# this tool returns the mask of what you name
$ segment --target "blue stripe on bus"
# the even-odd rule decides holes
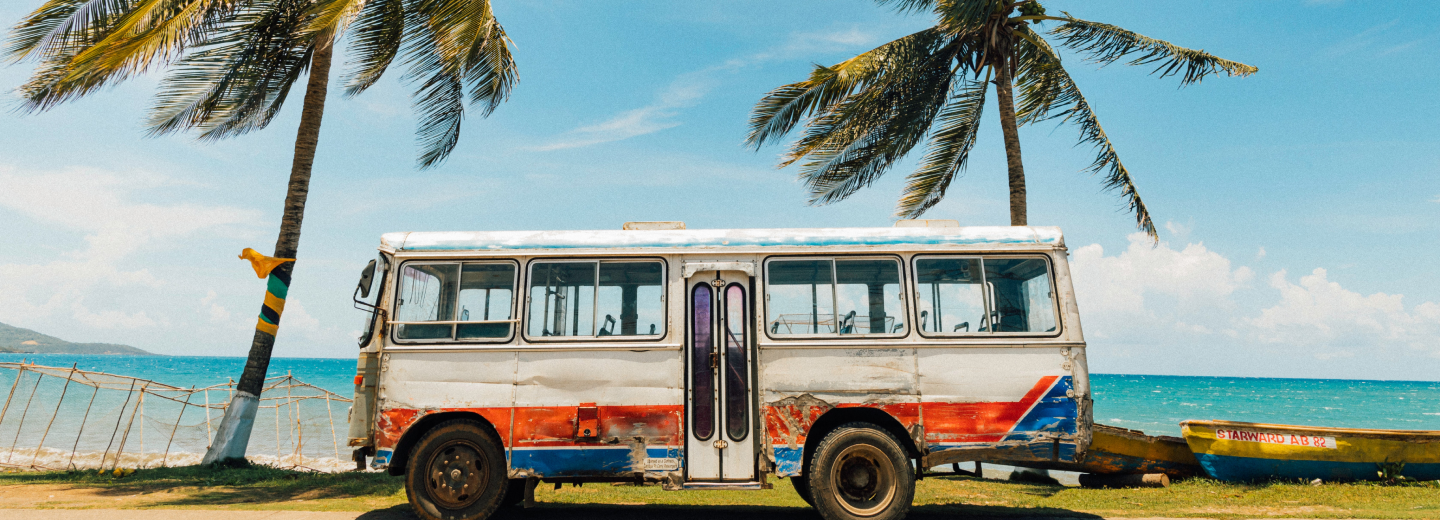
[[[1028,432],[1039,432],[1073,434],[1077,432],[1077,421],[1078,409],[1076,401],[1067,395],[1073,388],[1072,379],[1069,375],[1059,379],[1043,397],[1017,423],[1012,429],[1012,435]]]
[[[511,468],[528,470],[539,476],[553,477],[576,476],[614,476],[618,474],[628,474],[644,470],[645,461],[639,461],[639,470],[631,457],[631,448],[623,446],[575,447],[537,449],[533,448],[515,448],[511,450]],[[674,467],[658,468],[654,471],[671,471],[680,469],[682,450],[678,448],[650,447],[646,450],[647,457],[653,459],[675,459]]]

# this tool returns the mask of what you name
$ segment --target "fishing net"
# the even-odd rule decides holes
[[[6,394],[0,409],[0,468],[15,470],[57,470],[139,468],[198,464],[209,446],[235,390],[234,381],[202,388],[182,388],[146,379],[94,371],[11,362],[0,362],[0,391]],[[347,419],[351,400],[299,380],[288,374],[266,379],[247,451],[247,459],[257,464],[322,471],[343,471],[354,467],[340,441]]]

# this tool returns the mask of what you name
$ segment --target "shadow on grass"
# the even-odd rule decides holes
[[[121,477],[93,471],[34,473],[0,473],[0,485],[39,484],[69,484],[92,489],[102,496],[148,495],[152,501],[144,505],[151,508],[238,505],[278,505],[297,500],[372,498],[381,499],[398,497],[403,500],[403,480],[383,473],[317,473],[254,465],[240,468],[206,466],[142,469]],[[533,509],[504,508],[494,518],[506,520],[544,520],[662,518],[683,518],[687,520],[731,520],[740,516],[748,520],[820,519],[814,508],[795,506],[727,504],[723,505],[623,505],[608,503],[573,503],[543,502]],[[909,519],[969,518],[1101,518],[1095,515],[1061,508],[972,505],[955,503],[912,506]],[[363,520],[415,519],[408,504],[402,503],[358,515]],[[1048,496],[1063,489],[1046,486],[1025,485],[1027,495]],[[178,493],[173,497],[155,496],[167,492]]]
[[[572,520],[578,518],[589,520],[624,520],[640,518],[683,518],[687,520],[732,520],[739,517],[748,520],[769,520],[820,519],[819,514],[811,507],[795,507],[727,505],[698,506],[652,505],[623,506],[607,504],[543,504],[533,509],[507,509],[492,517],[501,520]],[[971,520],[994,518],[1063,518],[1100,519],[1097,515],[1056,508],[1023,508],[957,505],[929,505],[912,507],[907,518],[916,520],[965,518]],[[402,512],[409,514],[409,506],[399,506],[375,512],[377,516],[361,516],[369,520],[400,518],[392,515]]]

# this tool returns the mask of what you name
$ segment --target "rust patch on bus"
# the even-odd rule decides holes
[[[817,419],[835,406],[808,393],[785,398],[767,404],[766,421],[772,444],[783,443],[793,450],[804,445],[806,434]]]
[[[396,446],[406,429],[424,414],[419,410],[411,409],[397,409],[384,409],[378,415],[376,431],[376,446],[381,449],[390,449]]]

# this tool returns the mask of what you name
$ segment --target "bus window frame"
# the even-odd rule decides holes
[[[366,320],[367,325],[364,331],[365,336],[359,341],[359,350],[369,348],[381,334],[378,334],[376,328],[378,324],[383,332],[387,324],[380,318],[388,314],[383,308],[386,301],[385,294],[389,280],[388,276],[395,264],[394,259],[383,253],[378,256],[378,267],[381,271],[379,283],[371,289],[376,292],[374,303],[369,316]]]
[[[456,331],[459,324],[484,323],[486,320],[460,322],[459,320],[437,320],[435,324],[442,324],[446,321],[451,321],[451,335],[449,340],[437,339],[406,340],[398,337],[398,323],[393,319],[386,322],[389,338],[392,345],[406,347],[421,346],[503,345],[513,343],[518,336],[515,330],[522,324],[519,318],[511,318],[511,334],[505,338],[468,338],[463,340],[455,339]],[[410,264],[432,265],[455,264],[460,265],[459,276],[463,277],[464,264],[497,264],[508,263],[515,267],[516,271],[512,284],[511,316],[516,316],[519,285],[522,281],[521,264],[513,258],[476,258],[474,259],[419,259],[401,261],[396,268],[395,291],[389,300],[396,315],[400,309],[399,299],[403,282],[403,269]],[[456,298],[458,302],[460,288],[457,282]],[[489,320],[497,322],[506,320]]]
[[[671,288],[668,263],[664,257],[654,256],[553,256],[537,257],[527,260],[523,278],[524,295],[522,300],[518,324],[522,327],[520,334],[526,344],[538,346],[543,345],[597,343],[655,343],[662,342],[668,338],[670,333],[669,310],[670,303],[669,292]],[[648,261],[658,262],[661,266],[661,314],[660,323],[662,328],[659,334],[626,336],[621,335],[601,336],[532,336],[527,332],[530,322],[531,278],[535,264],[546,263],[592,262],[601,263],[635,263]],[[598,279],[596,279],[596,292],[598,297]],[[597,331],[600,323],[595,323]]]
[[[987,317],[993,313],[993,303],[984,264],[984,260],[1031,259],[1041,258],[1045,263],[1049,280],[1049,288],[1056,327],[1054,332],[989,332],[969,331],[965,332],[917,331],[922,338],[937,339],[960,338],[968,339],[1029,337],[1034,338],[1058,338],[1064,334],[1065,328],[1054,267],[1054,262],[1049,254],[1041,253],[969,253],[960,254],[926,253],[913,255],[910,260],[911,267],[917,274],[911,280],[911,286],[917,312],[919,308],[918,301],[919,290],[918,271],[918,261],[930,259],[981,259],[982,293]]]
[[[898,340],[908,338],[914,328],[914,318],[905,288],[909,279],[904,257],[899,254],[854,253],[850,254],[821,254],[805,255],[785,254],[766,256],[762,261],[760,281],[761,289],[755,292],[763,305],[763,312],[757,317],[766,339],[777,341],[816,340],[871,341],[879,339],[888,340]],[[838,260],[868,260],[883,259],[896,261],[899,277],[901,314],[907,320],[904,332],[900,333],[865,334],[838,334],[840,333],[782,335],[772,334],[768,326],[770,301],[769,266],[772,261],[801,260],[832,260],[832,291],[837,291],[836,274],[833,268],[833,261]],[[838,309],[832,309],[832,318],[838,321]],[[832,292],[832,308],[835,304],[834,300],[836,293]]]

